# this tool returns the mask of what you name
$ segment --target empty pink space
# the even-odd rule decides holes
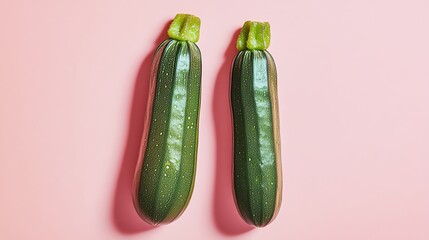
[[[0,239],[210,239],[367,240],[425,240],[429,239],[429,48],[429,2],[422,0],[365,1],[315,0],[293,1],[165,1],[106,1],[0,0]],[[154,49],[166,36],[166,26],[178,12],[198,15],[202,21],[199,45],[203,59],[202,95],[197,175],[194,193],[189,206],[181,218],[169,225],[153,228],[141,221],[133,209],[131,198],[131,185],[143,128],[150,66]],[[271,25],[272,38],[269,50],[277,63],[282,147],[284,197],[279,215],[273,223],[262,229],[249,228],[240,218],[233,203],[230,178],[232,146],[231,119],[228,96],[230,67],[236,53],[234,43],[238,30],[246,20],[268,21]]]

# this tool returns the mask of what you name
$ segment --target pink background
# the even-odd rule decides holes
[[[429,2],[425,0],[341,0],[241,1],[142,0],[118,1],[0,0],[0,239],[219,239],[226,238],[249,239],[327,240],[398,239],[429,240],[429,71]],[[186,212],[173,224],[152,229],[138,219],[131,202],[131,182],[141,137],[151,57],[155,47],[166,37],[165,26],[178,12],[191,13],[202,18],[202,27],[199,45],[203,54],[203,80],[198,168],[194,195]],[[236,52],[234,48],[235,34],[245,20],[262,20],[271,22],[272,40],[270,50],[278,65],[284,184],[284,198],[281,210],[276,220],[264,229],[249,229],[240,219],[233,204],[230,186],[231,127],[228,100],[228,91],[230,64]]]

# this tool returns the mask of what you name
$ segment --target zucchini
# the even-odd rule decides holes
[[[133,195],[133,201],[137,212],[142,219],[151,224],[164,224],[172,222],[182,214],[187,206],[191,197],[194,185],[198,140],[198,128],[200,105],[201,77],[201,53],[196,43],[199,37],[200,19],[196,16],[185,14],[177,14],[168,31],[169,38],[162,42],[155,51],[152,68],[146,119],[139,157],[134,178]]]
[[[268,23],[246,21],[240,33],[237,42],[238,53],[234,59],[231,74],[231,102],[233,126],[233,183],[235,203],[242,218],[249,224],[259,227],[266,226],[275,218],[280,208],[282,193],[282,183],[281,164],[279,122],[277,91],[277,75],[275,63],[270,53],[266,50],[270,43],[270,27]]]

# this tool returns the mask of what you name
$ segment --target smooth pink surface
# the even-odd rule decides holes
[[[429,2],[425,0],[375,0],[231,1],[145,1],[139,0],[115,1],[1,0],[0,9],[0,239],[232,239],[367,240],[429,240]],[[203,80],[198,168],[194,195],[187,210],[180,219],[169,225],[151,229],[138,218],[131,204],[131,183],[142,129],[151,56],[156,46],[166,37],[165,26],[178,12],[191,13],[201,17],[202,27],[199,45],[203,54]],[[234,36],[245,20],[270,21],[272,31],[272,43],[269,49],[277,63],[283,158],[284,198],[281,210],[276,220],[264,229],[250,229],[242,222],[234,208],[230,186],[231,127],[228,100],[228,82],[231,61],[236,52],[233,46]]]

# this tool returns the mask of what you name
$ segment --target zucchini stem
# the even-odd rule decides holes
[[[270,26],[268,22],[246,21],[243,26],[237,40],[237,49],[240,51],[248,49],[251,50],[265,50],[269,47],[271,35],[270,34]]]
[[[200,28],[200,24],[201,22],[199,17],[189,14],[177,14],[175,17],[168,30],[168,33],[169,37],[177,40],[186,41],[190,41],[195,43],[199,40]]]

